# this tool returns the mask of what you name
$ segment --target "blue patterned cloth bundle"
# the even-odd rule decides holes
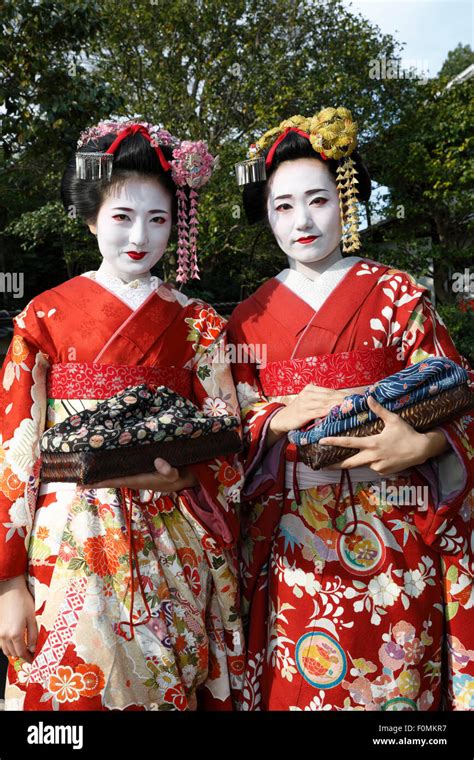
[[[290,442],[299,446],[316,443],[321,439],[327,436],[341,435],[363,424],[369,423],[377,419],[377,415],[368,408],[367,397],[372,396],[388,410],[395,412],[412,405],[427,398],[436,396],[443,392],[468,382],[468,372],[450,359],[443,357],[430,357],[387,377],[371,386],[362,394],[347,395],[340,404],[333,407],[325,417],[318,420],[305,430],[292,430],[287,434]]]

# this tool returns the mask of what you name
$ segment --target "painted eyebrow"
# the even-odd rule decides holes
[[[310,195],[319,192],[329,192],[327,189],[323,188],[319,188],[317,189],[313,189],[309,190],[304,193],[306,195]],[[275,197],[274,200],[290,198],[294,197],[290,194],[285,194],[287,195],[280,195]]]
[[[135,210],[130,208],[124,207],[114,207],[110,210],[116,210],[133,212]],[[165,214],[169,213],[168,211],[161,209],[154,209],[147,212],[150,213],[165,213]]]

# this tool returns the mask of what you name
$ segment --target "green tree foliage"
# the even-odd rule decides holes
[[[204,138],[220,159],[220,167],[202,195],[201,256],[202,282],[189,288],[216,301],[239,299],[280,268],[284,260],[267,231],[248,228],[242,215],[240,193],[234,181],[233,164],[244,157],[248,144],[265,130],[293,113],[313,113],[330,103],[349,106],[364,127],[363,140],[378,134],[399,118],[401,103],[412,99],[415,85],[404,80],[378,81],[368,76],[373,59],[397,55],[396,42],[345,8],[341,2],[285,2],[278,0],[176,0],[166,3],[143,0],[121,5],[114,0],[71,2],[11,0],[4,4],[1,76],[6,106],[3,128],[4,146],[0,161],[0,216],[3,230],[4,265],[13,270],[23,270],[28,263],[27,296],[46,287],[41,266],[31,269],[24,253],[25,246],[50,268],[50,281],[61,280],[98,255],[95,242],[82,224],[79,234],[72,234],[70,225],[57,223],[59,178],[83,128],[112,115],[140,116],[159,123],[183,137]],[[40,239],[32,226],[28,244],[28,215],[43,208],[52,216]],[[165,273],[173,271],[172,257],[164,261]]]
[[[124,103],[119,91],[115,94],[108,84],[92,73],[88,50],[95,36],[100,36],[106,21],[97,2],[66,3],[43,0],[36,2],[13,0],[2,4],[0,55],[0,90],[4,111],[2,115],[2,146],[0,154],[0,228],[2,232],[0,259],[3,270],[25,272],[25,298],[29,298],[48,287],[67,278],[74,269],[70,256],[71,246],[77,235],[58,203],[60,177],[79,131],[90,119],[120,107]],[[4,307],[18,308],[18,301],[9,300],[8,295],[0,294]],[[92,246],[85,233],[81,230],[82,245]],[[13,230],[21,233],[20,237],[12,234]],[[84,254],[79,246],[78,258]]]
[[[438,75],[439,79],[447,83],[450,79],[451,80],[464,70],[474,63],[474,52],[470,45],[463,45],[460,43],[451,51],[449,51],[446,59]]]
[[[399,121],[366,146],[373,177],[390,190],[389,202],[383,213],[391,222],[381,227],[380,233],[366,236],[366,251],[416,275],[429,275],[433,277],[437,306],[467,356],[473,359],[474,314],[472,309],[461,310],[469,296],[469,287],[460,292],[453,285],[457,273],[462,273],[474,261],[474,216],[472,212],[474,177],[474,135],[471,128],[474,118],[474,102],[472,98],[472,80],[449,85],[455,74],[451,64],[460,60],[460,71],[469,59],[469,49],[458,47],[448,56],[439,76],[418,87],[417,97],[404,107]]]

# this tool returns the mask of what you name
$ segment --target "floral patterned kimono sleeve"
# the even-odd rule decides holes
[[[443,553],[455,554],[460,551],[467,534],[469,515],[467,498],[473,488],[474,428],[472,414],[466,414],[449,423],[440,426],[450,445],[450,450],[417,468],[430,484],[433,497],[426,512],[417,514],[416,523],[426,543]],[[467,363],[458,353],[442,321],[426,293],[422,293],[415,302],[406,328],[404,332],[402,345],[409,365],[419,362],[429,356],[446,356],[463,366],[469,371]],[[474,381],[474,374],[469,372],[470,378]]]
[[[46,379],[48,364],[47,355],[40,348],[37,332],[38,318],[30,314],[28,321],[35,328],[33,337],[30,333],[25,319],[29,306],[14,321],[14,334],[0,376],[0,407],[2,415],[0,421],[0,582],[27,572],[27,556],[29,539],[33,522],[39,478],[39,441],[44,428],[47,402]]]
[[[243,472],[239,454],[233,454],[190,466],[200,485],[184,491],[192,506],[192,514],[187,513],[201,541],[211,570],[212,581],[209,596],[206,622],[209,636],[209,676],[199,693],[199,708],[209,710],[230,710],[238,700],[242,686],[244,658],[244,640],[240,614],[240,595],[237,548],[239,525],[237,508],[243,483]],[[226,357],[225,322],[215,311],[206,306],[204,318],[202,308],[198,319],[187,320],[192,329],[188,337],[195,341],[195,361],[193,369],[193,389],[194,401],[209,416],[228,414],[240,416],[230,365]],[[220,696],[230,692],[232,700]]]
[[[229,340],[239,361],[233,361],[232,370],[242,417],[244,438],[244,460],[245,484],[244,495],[246,500],[252,499],[265,493],[277,484],[283,489],[285,452],[287,441],[286,436],[267,449],[266,440],[269,424],[274,415],[285,406],[282,402],[272,401],[265,396],[260,382],[257,365],[245,348],[248,343],[244,332],[236,322],[232,321],[228,329]]]
[[[224,330],[225,321],[210,308],[200,311],[200,319],[186,319],[192,328],[187,339],[194,340],[195,357],[193,367],[193,401],[209,416],[218,416],[226,414],[240,417],[236,394],[229,363],[226,358],[226,342]],[[243,473],[239,455],[233,454],[227,456],[219,457],[207,462],[195,464],[190,467],[200,484],[189,491],[189,495],[204,523],[213,533],[220,536],[223,544],[233,545],[238,535],[239,526],[236,508],[240,498],[240,492],[243,482]],[[207,314],[202,318],[203,311]]]
[[[259,379],[258,367],[249,355],[247,361],[236,361],[231,365],[242,417],[244,437],[244,461],[245,483],[242,495],[240,556],[241,561],[242,609],[244,625],[248,625],[252,601],[266,568],[273,534],[280,520],[285,482],[285,457],[288,441],[286,435],[267,449],[266,438],[269,424],[272,418],[285,404],[266,398]],[[245,353],[244,349],[249,343],[244,332],[236,321],[232,320],[227,333],[234,355],[240,358]]]

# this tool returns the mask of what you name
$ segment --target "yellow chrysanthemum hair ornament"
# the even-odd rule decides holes
[[[308,138],[313,148],[323,160],[332,159],[339,162],[336,175],[336,184],[338,189],[342,231],[342,246],[344,253],[350,253],[358,250],[361,246],[359,234],[359,218],[357,202],[357,187],[358,181],[355,163],[350,156],[357,146],[357,124],[353,121],[351,111],[345,108],[334,108],[330,107],[322,110],[317,114],[311,117],[296,115],[280,123],[278,127],[269,130],[254,144],[249,147],[249,159],[238,163],[235,167],[237,182],[241,185],[266,180],[266,170],[270,168],[277,147],[282,140],[292,131]]]

